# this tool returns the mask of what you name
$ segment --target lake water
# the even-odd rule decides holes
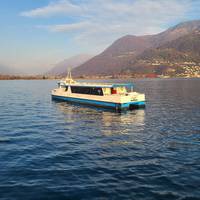
[[[200,79],[148,79],[144,80],[136,80],[136,90],[146,93],[146,109],[130,111],[123,113],[117,113],[104,110],[52,101],[50,95],[50,90],[56,87],[56,81],[0,81],[0,199],[6,200],[53,199],[99,199],[103,200],[112,199],[138,199],[146,200],[153,199],[166,200],[181,199],[200,199]]]

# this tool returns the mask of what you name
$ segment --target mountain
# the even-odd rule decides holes
[[[149,36],[140,36],[140,37],[128,35],[124,37],[119,39],[115,42],[103,52],[100,54],[94,57],[80,66],[73,70],[73,74],[78,75],[83,75],[83,74],[87,75],[102,74],[106,75],[107,74],[111,74],[114,72],[120,71],[124,64],[134,57],[142,52],[147,48],[151,47],[153,42],[151,38],[153,37]]]
[[[121,38],[114,42],[113,44],[100,54],[94,57],[88,61],[78,67],[74,70],[73,69],[73,74],[78,75],[85,75],[104,74],[104,75],[108,74],[117,73],[115,72],[120,71],[124,64],[125,63],[130,60],[134,57],[142,52],[147,48],[151,48],[152,44],[151,36],[139,36],[141,37],[128,35],[126,36]]]
[[[4,64],[0,64],[0,74],[3,75],[15,75],[20,73],[15,69],[11,67],[3,65]]]
[[[88,61],[73,70],[73,74],[77,76],[84,75],[111,75],[125,73],[130,72],[137,73],[156,73],[156,67],[164,64],[165,65],[172,66],[172,61],[178,64],[185,62],[191,62],[196,63],[196,59],[198,56],[194,53],[199,50],[200,46],[194,44],[199,41],[200,20],[196,20],[194,21],[184,22],[179,24],[160,33],[155,35],[137,36],[133,36],[129,35],[121,38],[116,41],[109,47],[100,54],[94,57]],[[163,62],[159,62],[157,58],[164,55],[165,58]],[[172,56],[174,58],[171,60]]]
[[[172,74],[177,74],[184,73],[188,71],[192,74],[196,73],[200,73],[200,31],[195,31],[191,33],[180,37],[176,39],[166,43],[156,48],[147,49],[141,54],[135,58],[134,62],[130,66],[125,69],[125,71],[131,71],[135,73],[146,73],[167,74],[165,73]]]
[[[167,61],[166,62],[170,60],[174,62],[178,61],[183,62],[181,61],[188,62],[186,61],[192,62],[192,61],[196,62],[200,62],[200,31],[196,31],[194,32],[186,35],[178,38],[178,39],[168,42],[156,48],[148,49],[150,50],[145,50],[141,55],[137,57],[137,59],[146,60],[148,60],[148,62],[153,62],[154,60],[165,61]]]
[[[46,73],[49,75],[59,75],[66,74],[69,67],[72,69],[82,64],[87,61],[93,57],[92,55],[82,54],[78,55],[77,55],[70,58],[66,59],[63,61],[59,63],[48,72]]]

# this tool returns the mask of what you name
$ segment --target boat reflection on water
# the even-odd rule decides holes
[[[133,127],[137,128],[140,127],[142,128],[144,125],[145,110],[136,110],[132,111],[129,111],[125,113],[116,113],[102,112],[101,116],[102,128],[102,133],[105,135],[120,134],[118,135],[131,134],[133,133]]]
[[[68,104],[65,102],[54,102],[57,107],[59,112],[61,112],[63,118],[68,125],[69,127],[69,124],[73,130],[73,126],[77,126],[81,129],[91,131],[89,132],[95,131],[96,133],[100,133],[106,136],[119,134],[117,135],[133,134],[134,130],[143,129],[144,129],[145,117],[145,110],[143,109],[134,110],[121,113],[115,112],[111,112],[111,111],[98,108],[94,108],[83,106]]]

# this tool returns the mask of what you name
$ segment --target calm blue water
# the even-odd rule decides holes
[[[145,92],[147,101],[146,109],[126,112],[121,114],[104,110],[67,104],[62,102],[53,102],[50,97],[50,90],[56,86],[56,81],[0,81],[0,199],[7,200],[18,199],[22,200],[37,199],[106,199],[139,199],[146,200],[153,199],[166,200],[181,199],[200,199],[200,79],[177,79],[163,80],[156,79],[152,80],[136,80],[137,91]]]

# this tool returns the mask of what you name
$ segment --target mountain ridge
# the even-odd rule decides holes
[[[12,67],[10,67],[0,63],[0,75],[16,75],[20,74],[20,71],[19,71]]]
[[[51,69],[45,74],[50,75],[57,75],[55,76],[66,74],[68,69],[70,68],[71,69],[75,68],[80,65],[87,61],[88,60],[93,57],[93,55],[85,54],[80,54],[73,56],[62,61],[58,63]]]
[[[141,61],[141,55],[146,51],[154,49],[161,47],[166,44],[171,45],[174,50],[173,52],[178,55],[179,54],[181,55],[180,49],[176,49],[170,42],[177,40],[177,39],[193,33],[200,31],[200,20],[195,20],[193,21],[183,22],[160,33],[153,35],[136,36],[128,35],[122,37],[117,40],[101,53],[78,67],[72,71],[75,76],[86,75],[92,76],[95,75],[112,75],[116,74],[127,73],[126,71],[130,71],[135,72],[135,69],[139,69],[141,74],[143,70],[145,74],[147,72],[142,68],[149,68],[147,73],[157,73],[154,69],[156,65],[148,63],[137,62],[139,58]],[[180,41],[183,43],[185,41]],[[188,49],[190,47],[187,45]]]

